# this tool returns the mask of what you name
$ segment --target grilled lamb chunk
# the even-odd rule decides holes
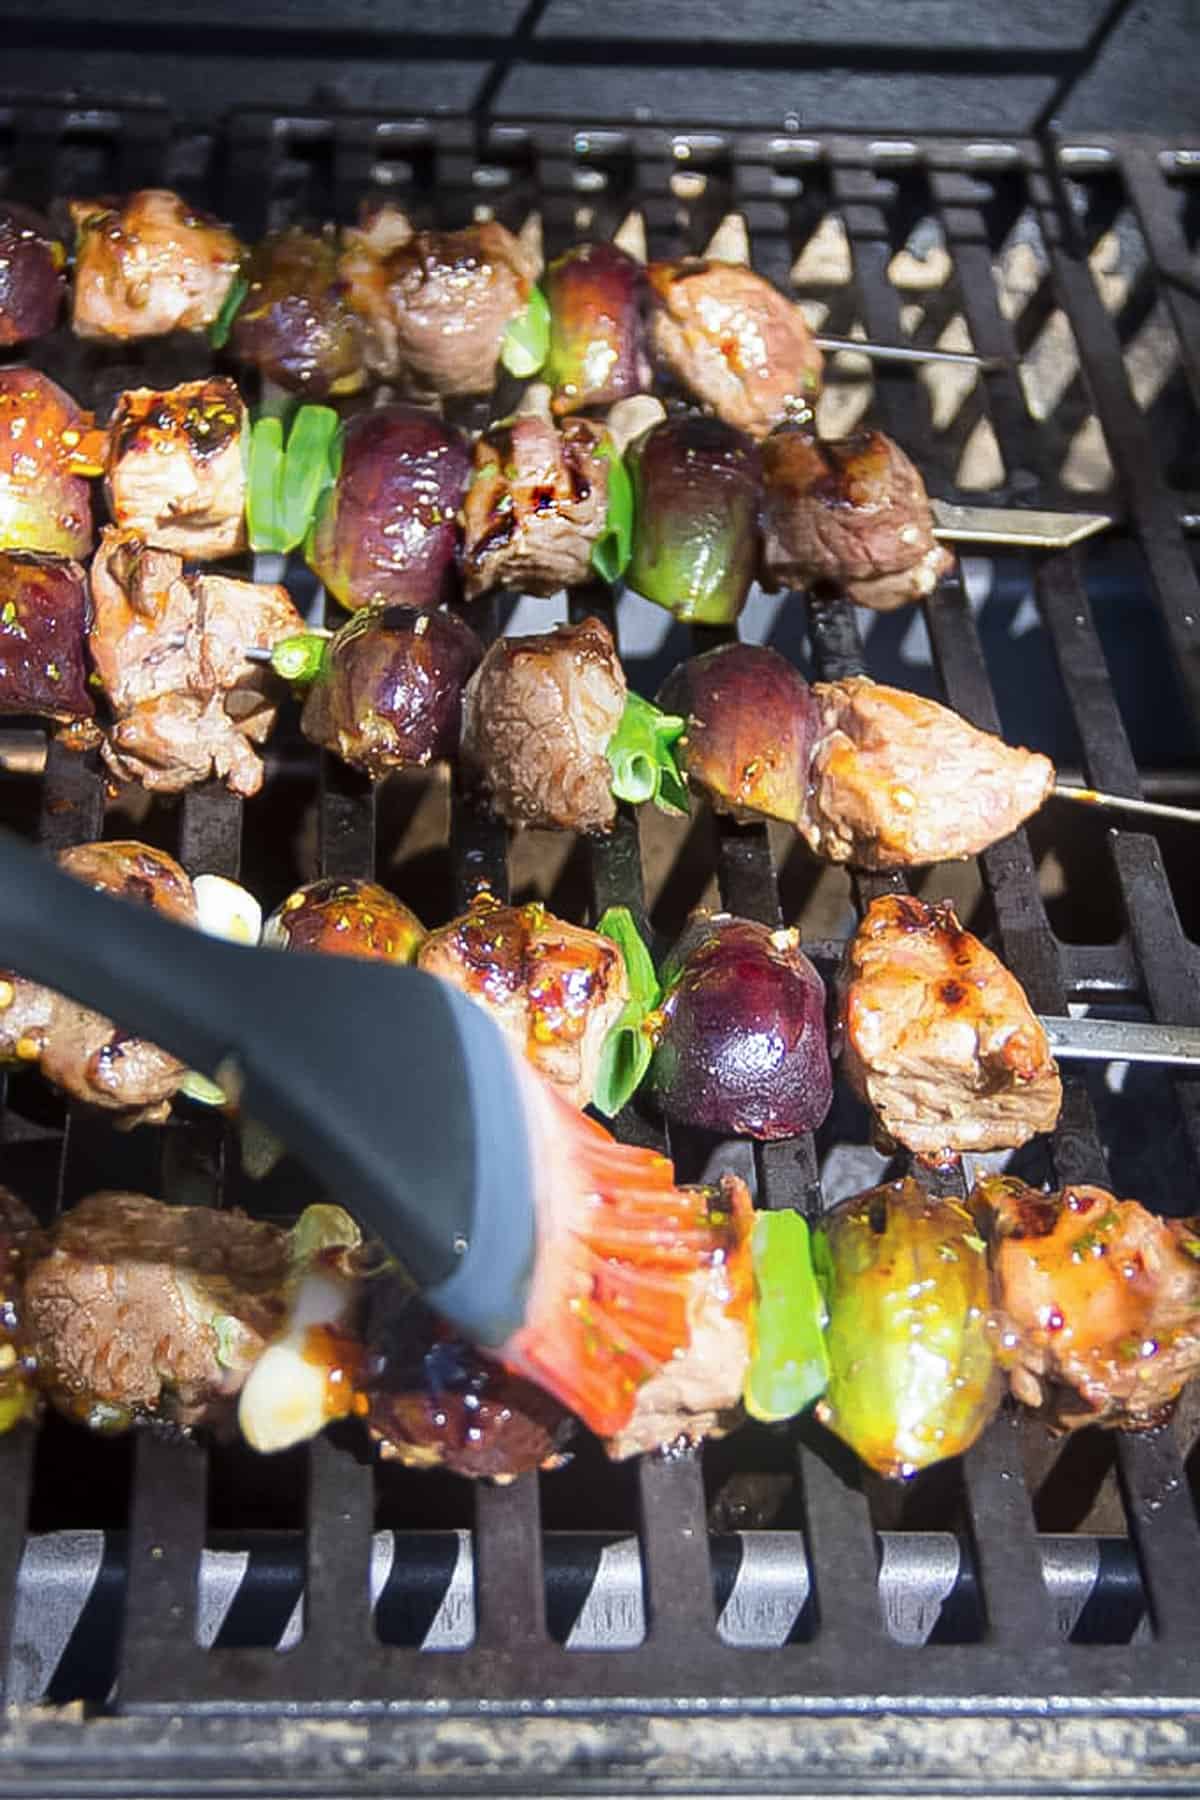
[[[539,903],[510,908],[484,893],[467,914],[428,935],[417,956],[418,966],[451,982],[488,1011],[515,1048],[574,1105],[584,1108],[592,1099],[603,1043],[629,998],[627,974],[620,950],[606,937],[554,918]]]
[[[283,1289],[288,1270],[288,1233],[274,1225],[253,1221],[239,1213],[170,1205],[129,1192],[101,1192],[88,1197],[58,1219],[43,1253],[32,1261],[23,1286],[27,1328],[38,1357],[40,1384],[55,1408],[98,1429],[121,1429],[138,1422],[161,1421],[184,1427],[224,1421],[251,1367],[284,1318]]]
[[[93,718],[95,707],[89,688],[84,645],[91,616],[84,569],[76,562],[0,552],[0,714],[35,714],[65,725]]]
[[[362,324],[349,303],[338,267],[338,246],[331,227],[319,234],[296,228],[268,235],[252,252],[243,272],[248,288],[230,331],[231,354],[286,389],[312,400],[356,392],[366,381]]]
[[[1119,1200],[1102,1188],[1080,1185],[1047,1195],[1009,1176],[986,1176],[977,1184],[971,1204],[991,1239],[991,1262],[999,1307],[998,1348],[1016,1397],[1031,1407],[1044,1407],[1047,1424],[1063,1432],[1091,1423],[1137,1430],[1162,1423],[1182,1388],[1200,1366],[1200,1221],[1158,1218],[1136,1202]]]
[[[65,290],[66,247],[54,237],[48,222],[32,210],[9,200],[0,204],[0,347],[6,347],[42,336],[55,329]]]
[[[74,1099],[116,1113],[121,1127],[164,1120],[184,1072],[183,1065],[156,1046],[122,1031],[109,1020],[50,989],[9,971],[0,982],[0,1061],[16,1067],[37,1065],[43,1075]],[[197,925],[197,910],[192,884],[180,865],[165,853],[134,841],[114,840],[72,847],[59,855],[59,867],[95,888],[149,906],[182,924]]]
[[[182,558],[171,552],[147,548],[138,535],[107,528],[92,567],[93,625],[89,640],[92,658],[117,718],[102,753],[114,775],[139,781],[151,791],[175,792],[218,774],[236,794],[251,795],[262,787],[263,765],[254,747],[266,739],[274,722],[281,687],[268,667],[246,661],[247,648],[267,648],[304,627],[284,588],[243,582],[216,575],[184,576]]]
[[[1010,746],[933,701],[858,676],[812,687],[820,717],[804,812],[796,824],[813,851],[833,861],[882,870],[971,857],[1012,831],[1041,806],[1054,782],[1054,768],[1046,756]]]
[[[933,907],[908,895],[884,895],[872,903],[848,949],[841,996],[843,1071],[852,1089],[873,1108],[886,1135],[921,1156],[940,1162],[953,1153],[1019,1147],[1036,1133],[1052,1130],[1061,1108],[1062,1088],[1047,1038],[1018,982],[980,941],[960,926],[949,901]]]
[[[117,206],[83,199],[69,202],[69,212],[77,231],[72,326],[79,337],[121,340],[155,337],[177,331],[201,331],[215,321],[240,265],[242,249],[231,232],[169,190],[149,189],[131,194]]]
[[[540,1387],[504,1369],[456,1334],[425,1307],[409,1286],[387,1277],[371,1284],[366,1334],[367,1356],[368,1428],[382,1459],[421,1469],[442,1467],[472,1479],[484,1478],[505,1484],[527,1471],[558,1466],[575,1427],[574,1418]]]
[[[110,510],[117,528],[135,533],[149,546],[173,551],[190,559],[206,561],[234,554],[245,548],[245,453],[248,413],[234,381],[214,376],[160,391],[145,388],[126,391],[119,397],[112,422],[106,486]]]
[[[923,480],[906,455],[881,431],[864,428],[845,439],[821,443],[803,428],[786,427],[769,436],[762,447],[765,485],[763,581],[770,591],[832,583],[857,604],[885,612],[928,596],[953,565],[953,555],[934,538],[932,516]]]
[[[823,362],[799,307],[753,271],[735,262],[689,261],[650,263],[647,273],[656,302],[651,324],[653,351],[658,362],[729,425],[761,439],[786,420],[809,416],[820,388]]]
[[[496,587],[510,587],[530,594],[547,595],[589,580],[592,547],[605,530],[608,495],[608,462],[600,452],[604,429],[589,419],[568,420],[559,429],[547,419],[526,413],[483,434],[474,446],[473,475],[464,500],[463,582],[468,600]]]
[[[339,269],[352,305],[366,323],[370,335],[367,355],[374,374],[400,382],[412,397],[449,396],[491,392],[496,365],[507,325],[524,310],[536,273],[519,240],[494,220],[452,232],[412,231],[404,217],[389,209],[360,232],[348,231]]]
[[[0,550],[32,552],[82,559],[91,553],[94,537],[89,480],[72,469],[72,453],[90,422],[70,396],[46,375],[27,367],[0,368]]]
[[[703,1196],[711,1222],[724,1221],[724,1244],[709,1266],[692,1275],[688,1307],[690,1339],[687,1349],[667,1362],[638,1389],[632,1415],[622,1430],[605,1444],[609,1455],[618,1460],[640,1452],[699,1443],[705,1438],[723,1436],[741,1420],[740,1402],[751,1351],[750,1321],[753,1298],[753,1278],[750,1247],[753,1213],[748,1191],[739,1177],[724,1174],[714,1188],[681,1190],[686,1194]]]
[[[25,1419],[36,1416],[40,1402],[36,1384],[36,1357],[25,1326],[24,1276],[31,1259],[41,1252],[43,1236],[32,1213],[6,1188],[0,1186],[0,1436]]]
[[[466,690],[463,756],[465,766],[490,793],[495,811],[511,824],[597,832],[610,831],[617,816],[606,749],[625,709],[626,683],[610,632],[598,619],[590,618],[576,626],[560,626],[548,633],[496,640]]]

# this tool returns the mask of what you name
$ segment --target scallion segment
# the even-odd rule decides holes
[[[282,421],[276,417],[259,418],[251,428],[247,493],[247,517],[251,549],[284,554],[304,540],[326,490],[334,481],[340,459],[339,418],[332,408],[306,404],[298,409],[285,443]]]
[[[292,685],[305,686],[314,681],[321,672],[330,635],[328,632],[308,632],[294,635],[278,641],[271,650],[271,668],[278,677]]]
[[[824,1329],[826,1318],[825,1302],[815,1273],[808,1225],[802,1215],[789,1209],[758,1213],[751,1242],[756,1290],[753,1353],[746,1377],[743,1398],[749,1416],[768,1423],[790,1418],[808,1407],[824,1392],[831,1374]]]
[[[208,330],[209,341],[213,348],[222,349],[227,344],[235,318],[249,290],[249,282],[240,272],[232,280],[216,317]]]
[[[612,771],[612,792],[620,799],[636,805],[652,801],[662,810],[671,813],[688,812],[687,791],[672,749],[687,727],[684,717],[666,714],[632,691],[627,697],[623,716],[605,751]]]
[[[278,417],[271,416],[258,419],[251,428],[249,468],[247,486],[247,523],[250,547],[257,552],[286,552],[290,546],[285,537],[282,516],[282,487],[284,460],[283,425]]]
[[[603,1043],[593,1103],[606,1117],[614,1117],[627,1104],[645,1076],[654,1049],[649,1021],[662,995],[652,959],[628,907],[618,906],[608,908],[597,924],[597,931],[611,939],[623,953],[630,997]]]
[[[540,372],[548,354],[550,335],[550,309],[542,289],[534,284],[524,311],[508,323],[501,345],[500,360],[506,370],[516,378],[526,379]]]
[[[608,496],[604,531],[591,548],[591,565],[599,577],[610,584],[621,579],[629,562],[632,550],[634,510],[633,487],[623,460],[616,452],[609,439],[605,438],[597,451],[608,461]]]

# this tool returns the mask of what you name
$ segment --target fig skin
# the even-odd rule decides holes
[[[631,444],[625,458],[635,494],[632,554],[625,578],[631,588],[686,622],[714,626],[732,625],[743,608],[758,564],[761,491],[761,454],[751,439],[717,419],[694,415],[674,415]]]
[[[808,683],[787,659],[768,647],[739,643],[722,646],[686,661],[671,673],[656,699],[660,709],[687,719],[685,734],[674,749],[693,786],[705,793],[714,807],[738,818],[769,817],[796,825],[804,814],[810,765],[819,729],[819,711]]]
[[[412,911],[381,885],[361,879],[324,877],[298,888],[279,905],[264,925],[262,943],[274,948],[342,955],[406,964],[413,960],[427,933]]]
[[[82,559],[93,549],[93,523],[89,480],[68,470],[69,449],[62,434],[82,434],[89,421],[69,395],[47,376],[29,367],[0,368],[0,550],[15,550]]]
[[[230,351],[237,360],[257,366],[264,374],[289,391],[314,400],[358,391],[366,380],[361,324],[350,306],[338,273],[338,246],[332,230],[317,234],[295,228],[268,235],[253,251],[243,273],[250,286],[230,332]]]
[[[559,417],[593,405],[607,405],[647,390],[652,376],[645,343],[646,284],[643,266],[611,242],[577,245],[548,265],[542,284],[551,312],[550,346],[542,377],[553,387],[552,409]]]
[[[63,724],[94,718],[95,706],[89,686],[85,642],[92,618],[85,571],[79,563],[0,552],[0,714],[36,714]]]
[[[846,1199],[824,1216],[814,1236],[813,1257],[829,1311],[826,1337],[832,1376],[816,1415],[871,1468],[892,1479],[906,1479],[927,1466],[963,1452],[978,1438],[998,1406],[1002,1385],[989,1327],[990,1290],[987,1251],[965,1204],[927,1194],[911,1177]]]
[[[0,346],[11,346],[43,336],[55,329],[66,289],[65,271],[66,255],[64,244],[55,239],[47,221],[38,213],[13,201],[0,203]]]
[[[425,410],[397,403],[359,414],[344,426],[339,477],[323,498],[306,551],[308,564],[347,610],[376,605],[397,605],[427,610],[448,596],[459,539],[458,517],[470,472],[470,455],[462,435]]]
[[[826,1116],[832,1099],[832,1079],[825,1022],[826,999],[823,981],[799,948],[797,935],[729,915],[697,915],[689,923],[662,971],[664,994],[655,1050],[644,1086],[651,1099],[669,1119],[704,1130],[769,1140],[814,1130]]]
[[[470,628],[456,616],[441,611],[422,612],[399,606],[361,610],[338,630],[327,646],[322,667],[305,700],[301,723],[305,736],[376,779],[395,769],[456,756],[461,732],[463,689],[483,655],[483,646]]]

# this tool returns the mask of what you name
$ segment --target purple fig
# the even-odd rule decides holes
[[[0,552],[0,713],[38,715],[66,724],[94,717],[94,702],[89,689],[85,645],[90,616],[85,572],[79,563]]]
[[[62,243],[55,239],[47,222],[40,215],[21,205],[7,201],[0,205],[0,346],[10,346],[45,335],[55,328],[64,296],[66,252]]]
[[[248,289],[230,331],[230,349],[236,359],[254,365],[284,388],[312,399],[355,392],[365,383],[361,324],[349,304],[338,271],[338,246],[332,230],[319,234],[294,229],[269,235],[255,248],[243,273]]]
[[[721,421],[696,415],[675,415],[649,431],[631,445],[625,458],[635,496],[632,554],[624,579],[631,588],[685,621],[702,625],[730,625],[740,614],[756,572],[762,457],[750,439]]]
[[[28,367],[0,368],[0,550],[21,550],[68,557],[86,557],[94,545],[89,481],[74,471],[74,456],[90,422],[67,393],[43,373]]]
[[[551,315],[549,354],[542,374],[554,390],[552,405],[556,415],[568,414],[592,405],[607,405],[649,389],[651,374],[644,332],[645,278],[642,266],[614,244],[578,244],[548,266],[543,284]]]

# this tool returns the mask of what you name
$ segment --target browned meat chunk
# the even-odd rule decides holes
[[[578,626],[560,626],[550,633],[498,639],[490,648],[466,691],[463,755],[465,764],[490,793],[495,810],[511,824],[595,832],[611,830],[617,813],[606,749],[625,709],[626,683],[610,632],[601,622],[591,617]]]
[[[141,1420],[161,1420],[188,1427],[227,1414],[252,1365],[284,1319],[283,1289],[288,1267],[288,1234],[277,1226],[251,1220],[239,1213],[168,1205],[139,1194],[104,1191],[88,1197],[58,1220],[45,1252],[31,1263],[25,1282],[27,1329],[36,1348],[41,1386],[57,1409],[97,1428],[118,1429]]]
[[[0,202],[0,346],[6,347],[39,337],[55,329],[66,286],[65,272],[66,256],[65,246],[55,238],[46,220],[30,209],[11,201]]]
[[[998,1347],[1016,1396],[1031,1407],[1045,1406],[1047,1422],[1061,1431],[1092,1423],[1142,1429],[1161,1423],[1184,1385],[1200,1367],[1200,1221],[1157,1218],[1136,1202],[1118,1200],[1102,1188],[1076,1185],[1048,1195],[1008,1176],[988,1176],[977,1184],[972,1205],[992,1238],[991,1258],[1000,1309]]]
[[[510,908],[483,894],[466,915],[429,934],[417,955],[417,965],[452,982],[489,1012],[516,1049],[575,1106],[585,1107],[592,1099],[603,1043],[629,998],[627,974],[621,952],[609,938],[552,917],[539,903]]]
[[[691,1277],[688,1310],[690,1341],[685,1351],[663,1364],[638,1390],[633,1412],[625,1427],[605,1444],[610,1456],[618,1459],[667,1447],[698,1443],[705,1438],[723,1436],[741,1420],[740,1402],[750,1354],[753,1281],[751,1254],[752,1206],[746,1187],[740,1178],[725,1174],[709,1193],[711,1218],[725,1221],[726,1241],[721,1254]]]
[[[85,572],[78,563],[0,552],[0,713],[40,715],[63,725],[92,718],[94,712],[84,648],[90,617]]]
[[[536,273],[519,241],[500,224],[491,221],[454,232],[412,232],[403,216],[388,208],[361,232],[348,231],[340,268],[352,305],[366,323],[370,335],[369,362],[375,373],[388,380],[399,380],[413,397],[461,395],[490,392],[504,334],[509,322],[524,310]]]
[[[763,557],[764,583],[770,590],[832,583],[856,603],[885,612],[928,596],[953,565],[953,555],[935,540],[931,512],[923,481],[906,455],[883,432],[862,428],[846,439],[821,443],[803,429],[791,428],[772,433],[763,446],[765,491]]]
[[[1062,1088],[1046,1036],[1018,982],[993,953],[960,925],[949,902],[933,907],[907,895],[886,895],[874,900],[848,948],[842,995],[843,1071],[852,1088],[874,1109],[887,1136],[922,1156],[939,1161],[952,1153],[1018,1147],[1036,1133],[1052,1130],[1061,1108]]]
[[[264,768],[254,746],[263,743],[273,726],[281,687],[268,667],[246,661],[247,648],[270,648],[282,638],[303,631],[303,623],[283,587],[253,584],[213,575],[184,576],[182,558],[171,552],[148,549],[137,535],[107,528],[92,567],[93,626],[89,641],[92,657],[117,718],[102,752],[109,767],[122,779],[140,780],[150,790],[174,792],[218,774],[236,794],[251,795],[261,788]]]
[[[37,1416],[39,1397],[36,1384],[36,1355],[25,1324],[24,1279],[29,1262],[42,1250],[42,1235],[32,1214],[9,1190],[0,1186],[0,1436],[25,1419]]]
[[[650,263],[647,274],[657,303],[652,318],[652,342],[656,358],[669,372],[728,424],[760,439],[786,420],[809,416],[820,388],[823,362],[799,307],[761,277],[740,264],[709,261]]]
[[[267,946],[404,963],[412,961],[426,932],[413,912],[379,884],[359,879],[324,877],[292,891],[265,923],[262,939]]]
[[[797,827],[814,852],[833,860],[881,870],[971,857],[1011,832],[1042,805],[1054,782],[1054,768],[1046,756],[1010,746],[933,701],[858,676],[813,686],[821,719],[809,774],[807,805]]]
[[[356,392],[365,383],[363,329],[348,300],[339,272],[336,235],[330,227],[318,235],[295,228],[269,236],[254,248],[243,274],[249,287],[231,329],[230,352],[288,390],[314,400]]]
[[[106,489],[115,526],[137,534],[146,544],[197,560],[212,560],[239,552],[245,547],[245,459],[248,415],[234,381],[216,376],[161,391],[143,388],[124,392],[117,402],[111,429]]]
[[[488,431],[475,443],[473,475],[464,500],[463,580],[467,598],[474,598],[494,587],[509,587],[535,595],[546,595],[589,580],[591,549],[605,529],[608,495],[608,463],[599,450],[605,436],[602,427],[587,419],[568,420],[559,430],[547,419],[527,414]]]
[[[76,1100],[117,1113],[122,1127],[164,1120],[185,1070],[176,1059],[143,1039],[126,1034],[109,1020],[40,985],[9,971],[0,981],[0,1061],[17,1067],[37,1065],[44,1076]],[[57,859],[64,870],[96,888],[148,906],[183,924],[197,924],[197,910],[191,882],[177,862],[165,853],[136,842],[115,840],[72,847]]]
[[[43,373],[26,367],[0,368],[0,549],[82,558],[91,552],[94,536],[89,481],[73,469],[73,454],[84,435],[88,420],[68,394]]]
[[[72,324],[80,337],[123,340],[202,330],[215,321],[241,261],[241,247],[231,232],[169,190],[150,189],[131,194],[118,208],[95,201],[71,201],[70,214],[77,231]]]
[[[483,1478],[505,1483],[526,1471],[558,1466],[575,1425],[571,1416],[542,1389],[487,1358],[434,1316],[406,1285],[388,1279],[372,1283],[366,1335],[369,1403],[368,1428],[382,1459],[421,1469],[443,1467],[470,1478]]]

